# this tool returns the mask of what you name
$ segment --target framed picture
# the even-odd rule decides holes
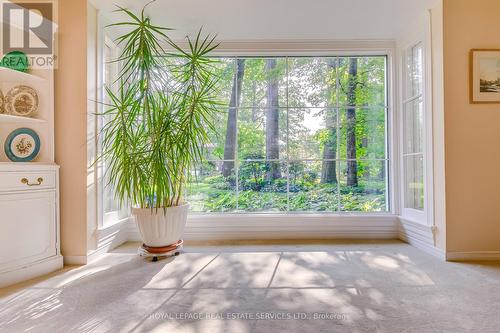
[[[470,53],[470,103],[500,103],[500,49],[472,49]]]

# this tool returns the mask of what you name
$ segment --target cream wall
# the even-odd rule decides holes
[[[470,48],[500,48],[500,0],[444,0],[443,9],[444,27],[444,91],[445,125],[446,191],[447,252],[500,251],[500,180],[499,176],[500,162],[500,104],[490,105],[473,105],[469,103],[469,65],[468,58]]]
[[[86,204],[87,196],[87,155],[86,146],[87,128],[86,124],[87,98],[87,0],[59,0],[58,5],[58,67],[55,72],[55,155],[56,163],[60,165],[60,191],[61,251],[66,259],[74,257],[85,256],[87,251],[87,236]]]

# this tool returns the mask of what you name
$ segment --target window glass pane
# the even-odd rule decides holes
[[[115,81],[119,71],[119,63],[115,61],[118,57],[118,48],[110,42],[104,44],[103,50],[104,62],[103,74],[104,84],[112,90],[115,94],[118,90],[119,83]],[[108,161],[105,160],[101,161],[102,173],[102,205],[104,214],[122,210],[118,201],[115,196],[115,186],[110,182],[108,170]],[[102,127],[108,122],[108,117],[105,116],[99,119]],[[104,103],[109,103],[109,96],[105,93]],[[126,216],[126,212],[122,212],[121,217]]]
[[[240,76],[236,75],[237,71],[236,59],[232,58],[218,58],[214,59],[213,70],[215,74],[219,76],[218,89],[219,93],[218,100],[222,103],[224,107],[238,107],[235,105],[238,101],[236,100],[237,96],[237,90],[233,83],[236,80],[242,80],[242,75],[240,70],[239,75]]]
[[[404,198],[405,196],[404,204],[405,208],[410,208],[420,210],[424,210],[424,163],[422,155],[411,155],[404,157],[404,170],[405,174],[404,185]]]
[[[339,86],[338,90],[339,96],[339,106],[356,106],[360,107],[373,106],[386,106],[385,61],[386,57],[340,57],[338,63],[338,68]]]
[[[229,175],[225,176],[222,173],[223,162],[228,162],[235,163],[232,161],[207,161],[199,165],[191,171],[186,192],[187,192],[186,199],[189,203],[191,212],[228,212],[236,210],[237,205],[236,184],[236,179],[234,169],[230,169]]]
[[[290,159],[294,160],[307,159],[320,159],[324,158],[331,159],[336,159],[337,143],[336,139],[337,123],[337,110],[334,108],[307,108],[290,108],[288,112],[288,122],[289,130],[288,139]]]
[[[109,177],[107,173],[104,179],[105,183],[103,197],[103,203],[104,213],[107,213],[115,211],[120,210],[120,207],[119,202],[115,197],[115,190],[113,185],[109,183]]]
[[[355,161],[342,161],[339,163],[340,185],[340,210],[354,212],[383,212],[388,211],[388,201],[386,188],[387,182],[386,178],[387,168],[387,161],[381,160],[357,160]]]
[[[241,91],[241,107],[250,108],[263,108],[286,107],[287,103],[286,96],[286,58],[244,58],[238,60],[240,71],[243,70],[243,77]]]
[[[287,211],[287,178],[286,163],[278,161],[242,161],[238,167],[239,181],[238,210],[242,211],[251,212]]]
[[[344,108],[339,111],[339,155],[341,159],[382,159],[386,158],[386,109],[382,107],[375,108]]]
[[[265,109],[243,108],[238,111],[238,159],[244,160],[281,159],[286,159],[287,125],[287,114],[286,109],[280,108]]]
[[[403,113],[403,200],[404,207],[413,209],[424,210],[424,132],[425,120],[423,98],[423,48],[421,43],[411,48],[407,51],[406,64],[406,86],[405,90],[407,102],[404,104]]]
[[[299,58],[288,58],[288,107],[322,107],[335,106],[335,95],[336,81],[335,77],[337,58],[318,58],[303,57]]]
[[[239,79],[241,84],[242,76],[237,76],[236,73],[237,67],[235,58],[227,57],[216,57],[211,59],[211,65],[210,63],[211,72],[218,78],[215,97],[223,108],[228,108],[232,102],[232,108],[237,101],[236,99],[238,95],[235,86],[233,85],[233,81]],[[187,61],[186,59],[173,56],[164,58],[162,63],[165,67],[165,71],[162,72],[160,77],[166,76],[166,79],[160,81],[154,81],[157,87],[159,87],[165,91],[174,90],[179,83],[179,79],[178,75],[183,73],[180,70],[181,66],[185,65]]]
[[[421,99],[417,99],[409,102],[405,104],[404,111],[403,119],[404,123],[404,145],[403,149],[404,153],[419,153],[423,152],[423,144],[424,134],[423,132],[424,124],[423,103]]]
[[[204,153],[205,159],[210,160],[222,160],[226,158],[224,157],[225,151],[225,143],[227,139],[230,142],[236,140],[226,136],[228,135],[227,130],[232,127],[228,123],[228,118],[229,114],[236,112],[236,109],[230,108],[219,108],[215,114],[213,122],[215,127],[215,131],[209,131],[209,142],[204,148]],[[229,155],[228,159],[234,159],[234,156]],[[234,133],[233,137],[236,137],[236,133]]]
[[[294,161],[289,163],[290,192],[289,196],[290,208],[291,211],[314,212],[326,212],[337,211],[338,203],[337,161],[332,160],[330,161]]]
[[[215,131],[209,131],[210,144],[205,147],[205,159],[212,160],[222,159],[231,160],[235,159],[235,151],[230,149],[230,147],[226,148],[226,141],[235,144],[236,140],[236,121],[238,98],[238,90],[235,83],[242,80],[242,74],[237,75],[236,68],[236,60],[233,58],[215,58],[213,66],[214,72],[219,78],[218,87],[218,101],[222,104],[214,116],[213,122],[215,127]]]
[[[422,44],[419,44],[409,49],[407,56],[407,62],[406,71],[407,75],[406,96],[407,99],[422,94],[423,88],[423,51]]]

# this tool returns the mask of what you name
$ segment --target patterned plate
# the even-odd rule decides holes
[[[40,138],[36,132],[28,128],[19,128],[10,133],[7,138],[5,142],[4,147],[5,153],[10,160],[16,162],[28,162],[33,160],[38,154],[40,150]]]
[[[21,85],[13,88],[8,92],[4,99],[5,109],[8,114],[20,116],[29,116],[33,114],[38,108],[38,96],[36,92],[33,88],[27,86]]]

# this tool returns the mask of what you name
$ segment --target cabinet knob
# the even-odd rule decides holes
[[[38,186],[42,184],[43,180],[42,176],[37,179],[37,183],[30,183],[28,179],[27,178],[23,178],[21,179],[21,183],[25,184],[29,186]]]

